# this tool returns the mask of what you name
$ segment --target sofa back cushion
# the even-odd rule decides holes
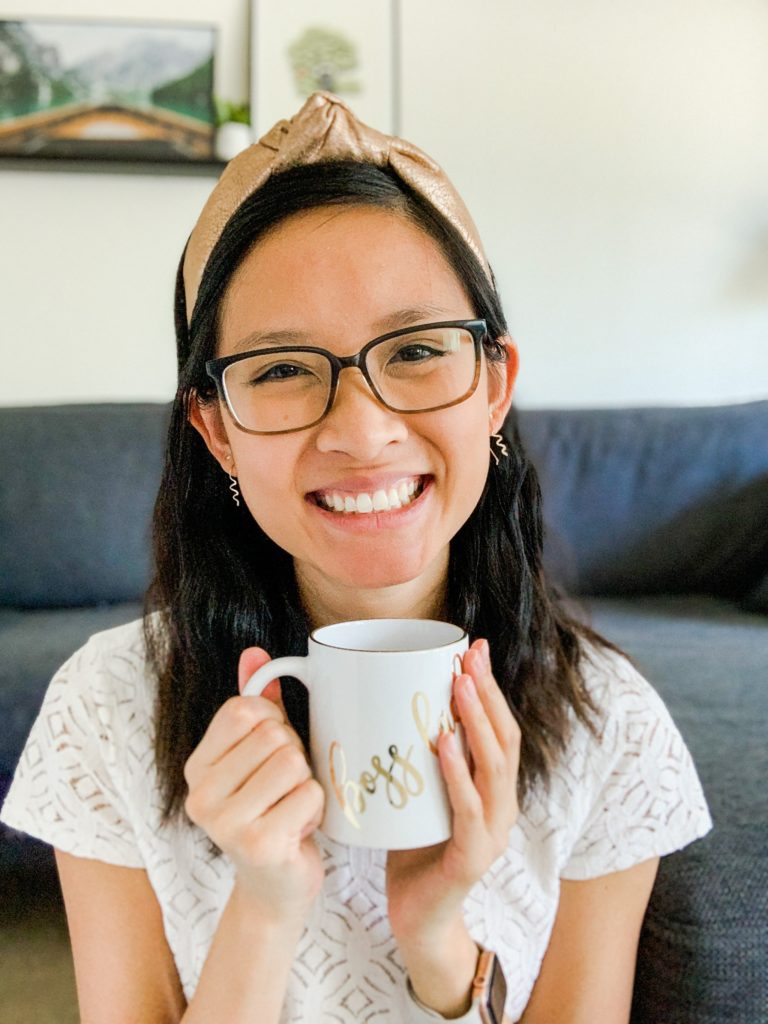
[[[524,410],[519,413],[520,433],[541,478],[546,528],[545,561],[552,575],[576,594],[608,594],[702,592],[738,599],[750,593],[768,572],[768,400],[729,406],[582,410]],[[514,430],[513,416],[505,426],[508,433]]]
[[[523,410],[518,414],[520,433],[541,477],[547,530],[545,560],[553,576],[575,593],[592,594],[703,592],[738,598],[765,593],[759,582],[768,578],[768,401],[721,407],[576,410]],[[139,600],[148,582],[151,514],[160,479],[170,406],[162,403],[123,403],[0,409],[0,604],[22,607],[61,607]],[[512,416],[504,430],[514,431]]]
[[[20,607],[65,607],[140,599],[148,581],[151,513],[160,480],[169,411],[168,404],[129,404],[78,405],[0,409],[0,603]]]

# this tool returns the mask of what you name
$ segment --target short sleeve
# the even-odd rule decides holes
[[[590,737],[584,762],[585,780],[578,832],[560,876],[564,879],[583,880],[626,869],[643,861],[675,852],[706,833],[713,827],[704,794],[690,754],[662,699],[624,657],[610,653],[594,659],[594,673],[588,685],[604,715],[599,737]]]
[[[116,692],[119,681],[110,674],[97,638],[90,639],[53,677],[20,759],[0,816],[6,825],[43,840],[65,852],[121,866],[144,867],[128,808],[126,766],[127,756],[119,721],[126,701],[126,692]]]

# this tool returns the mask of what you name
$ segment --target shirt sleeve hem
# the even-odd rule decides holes
[[[709,833],[713,827],[711,818],[708,812],[691,829],[676,835],[660,835],[656,842],[650,842],[644,850],[630,849],[613,857],[609,863],[601,863],[598,858],[592,858],[587,855],[575,858],[566,865],[560,873],[560,880],[577,881],[584,881],[627,869],[653,858],[665,856],[678,851]]]
[[[102,843],[89,845],[83,841],[83,836],[48,824],[29,820],[23,813],[16,814],[13,807],[7,807],[7,801],[0,813],[0,822],[9,828],[46,843],[65,853],[84,858],[97,860],[115,866],[145,869],[145,865],[139,855],[116,851]]]

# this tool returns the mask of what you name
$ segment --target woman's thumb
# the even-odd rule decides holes
[[[271,660],[267,652],[258,647],[252,647],[244,650],[240,656],[238,668],[238,687],[241,694],[250,679],[256,671]],[[285,716],[285,709],[282,702],[280,683],[278,679],[274,679],[264,686],[259,693],[252,693],[251,696],[262,696],[276,704]]]

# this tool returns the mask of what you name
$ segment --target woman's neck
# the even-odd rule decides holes
[[[307,567],[296,565],[296,573],[299,595],[313,629],[338,622],[374,618],[400,618],[445,619],[447,612],[447,583],[448,553],[439,558],[428,570],[416,579],[391,586],[368,589],[347,586],[320,576]]]

